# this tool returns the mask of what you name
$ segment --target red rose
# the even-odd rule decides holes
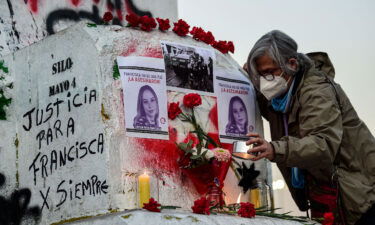
[[[228,48],[228,51],[234,53],[234,45],[232,41],[229,41],[227,44]]]
[[[159,30],[164,31],[169,29],[170,27],[169,19],[165,19],[157,18],[156,19],[159,24]]]
[[[140,17],[139,21],[140,23],[140,28],[145,31],[149,31],[154,28],[155,28],[157,24],[156,23],[154,18],[150,17],[149,18],[146,14],[145,16]]]
[[[173,30],[177,35],[181,36],[185,36],[189,33],[189,29],[190,27],[184,20],[180,19],[179,19],[177,23],[174,23],[174,27]]]
[[[200,95],[195,93],[190,93],[186,95],[185,95],[183,99],[183,104],[188,108],[193,108],[202,104],[202,100]]]
[[[207,44],[212,44],[215,40],[214,36],[213,35],[210,31],[208,31],[201,40],[202,41],[206,43]]]
[[[244,203],[244,202],[239,203],[241,204],[240,208],[237,213],[238,213],[239,216],[249,218],[255,217],[256,211],[255,213],[254,205],[248,202]]]
[[[212,46],[224,54],[228,53],[228,45],[226,41],[214,41],[212,44]]]
[[[106,12],[103,16],[103,21],[107,23],[111,21],[112,19],[113,21],[113,16],[111,12],[107,11],[109,12]]]
[[[204,197],[203,197],[195,201],[194,202],[194,206],[191,207],[193,211],[193,213],[199,214],[203,214],[210,215],[210,204],[208,200]]]
[[[162,205],[160,204],[152,198],[150,198],[149,201],[149,203],[144,203],[143,209],[145,209],[149,211],[155,212],[159,212],[161,211],[159,207]]]
[[[139,25],[140,21],[140,20],[139,16],[133,13],[126,15],[126,20],[128,21],[128,25],[132,27],[137,27]]]
[[[190,30],[190,34],[192,34],[194,39],[198,40],[202,40],[203,38],[206,34],[206,33],[202,28],[198,27],[193,27],[191,31]]]
[[[182,114],[182,111],[179,106],[179,102],[175,103],[173,102],[169,105],[168,112],[168,117],[172,120],[174,120],[181,112]]]
[[[333,225],[334,223],[334,216],[332,212],[327,212],[329,213],[325,213],[323,214],[324,220],[322,223],[322,225]]]

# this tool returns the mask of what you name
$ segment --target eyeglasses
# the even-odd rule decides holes
[[[260,77],[261,75],[265,80],[269,81],[273,81],[275,79],[275,75],[271,73],[262,75],[260,73]],[[279,76],[281,76],[281,78],[284,73],[284,71],[282,71],[280,75],[276,75]]]
[[[262,76],[265,80],[270,81],[271,81],[275,79],[275,76],[272,74],[267,74],[265,75],[259,75]]]

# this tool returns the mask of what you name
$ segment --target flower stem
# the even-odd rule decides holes
[[[241,179],[241,177],[233,163],[233,161],[230,163],[230,166],[238,180],[239,182]],[[233,160],[233,158],[231,159]]]

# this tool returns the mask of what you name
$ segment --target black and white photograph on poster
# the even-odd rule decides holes
[[[239,71],[233,70],[219,69],[216,74],[215,81],[215,92],[218,97],[219,134],[221,142],[226,143],[232,143],[235,141],[241,140],[245,141],[248,140],[247,133],[251,132],[255,132],[255,94],[253,86],[247,78]]]
[[[123,90],[126,136],[159,139],[169,140],[168,128],[167,105],[165,71],[163,59],[144,57],[117,57],[117,61],[121,77]]]
[[[214,89],[213,81],[214,75],[215,54],[213,50],[209,49],[169,42],[161,41],[161,45],[165,63],[167,86],[213,93]]]

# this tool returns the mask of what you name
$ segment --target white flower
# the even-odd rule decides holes
[[[195,147],[191,149],[192,151],[192,155],[197,155],[197,149]]]
[[[209,160],[215,156],[214,154],[215,153],[210,150],[205,148],[202,148],[202,153],[206,152],[205,157],[208,161]]]

